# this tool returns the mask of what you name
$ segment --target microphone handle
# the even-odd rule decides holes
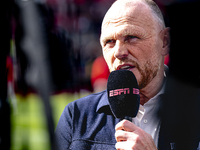
[[[132,122],[132,117],[126,116],[121,120],[125,119],[131,122]]]
[[[132,122],[132,117],[126,116],[120,120],[122,121],[124,119],[128,120],[128,121]],[[125,130],[123,129],[122,129],[123,131]]]

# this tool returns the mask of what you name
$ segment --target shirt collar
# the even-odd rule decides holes
[[[157,93],[159,94],[157,94],[149,100],[149,101],[144,104],[144,106],[155,104],[158,99],[159,96],[164,94],[165,90],[165,87],[166,81],[164,81],[164,85],[163,83],[161,90]]]

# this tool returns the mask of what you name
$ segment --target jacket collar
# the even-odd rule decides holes
[[[104,89],[103,94],[97,106],[96,112],[99,112],[100,109],[106,106],[109,106],[109,104],[107,95],[107,91],[105,90]]]

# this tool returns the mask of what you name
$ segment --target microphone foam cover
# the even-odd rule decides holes
[[[137,81],[134,74],[131,71],[127,70],[118,70],[110,73],[107,84],[107,90],[109,105],[113,114],[117,118],[123,119],[128,116],[129,117],[136,117],[136,116],[138,112],[140,101],[139,90]]]

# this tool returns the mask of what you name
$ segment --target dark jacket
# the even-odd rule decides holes
[[[75,101],[67,105],[62,114],[58,123],[56,131],[57,140],[60,150],[65,150],[69,149],[78,150],[110,150],[115,149],[116,140],[115,139],[115,126],[120,120],[115,118],[112,114],[109,107],[108,102],[107,95],[106,91],[90,95]]]
[[[115,146],[116,142],[115,137],[115,125],[121,120],[114,117],[112,113],[108,104],[108,100],[106,91],[102,91],[102,92],[90,95],[77,100],[67,105],[62,114],[58,123],[56,130],[56,134],[58,145],[61,150],[66,150],[70,149],[75,150],[115,150]],[[183,145],[187,143],[180,141],[175,140],[180,138],[176,136],[178,130],[174,131],[175,128],[172,128],[174,124],[168,124],[165,122],[173,121],[168,119],[168,117],[164,117],[161,125],[159,137],[158,149],[165,150],[177,150],[175,149],[184,150],[186,147]],[[191,139],[187,139],[187,134],[182,138],[187,140],[190,148],[187,148],[187,150],[198,150],[197,148],[199,145],[200,138]],[[170,111],[172,116],[174,114],[171,109]],[[198,131],[195,135],[199,135]],[[163,122],[166,123],[164,126]],[[182,133],[184,134],[184,130]],[[182,148],[176,148],[181,147]]]

